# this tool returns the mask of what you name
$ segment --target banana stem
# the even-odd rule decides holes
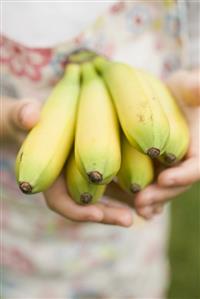
[[[98,55],[97,53],[91,50],[86,49],[82,48],[83,49],[79,49],[72,52],[68,57],[67,61],[70,63],[82,64],[82,63],[91,61],[92,60]]]
[[[71,80],[75,82],[77,82],[78,79],[80,75],[80,66],[76,64],[72,63],[71,63],[66,66],[63,78],[64,79],[66,78],[67,80]]]
[[[84,81],[86,82],[89,81],[95,77],[96,77],[97,74],[94,67],[92,63],[88,62],[87,62],[83,64],[82,63],[81,69],[83,80]]]
[[[101,73],[103,73],[107,67],[110,63],[110,62],[103,57],[102,56],[98,56],[98,57],[94,59],[93,64],[94,64],[96,69]]]

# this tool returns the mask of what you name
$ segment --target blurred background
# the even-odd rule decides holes
[[[171,213],[169,247],[169,252],[171,271],[171,280],[168,294],[168,298],[186,298],[200,298],[200,200],[200,184],[198,183],[190,190],[176,200],[172,201],[171,209]]]

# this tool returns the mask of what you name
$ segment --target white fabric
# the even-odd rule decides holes
[[[101,14],[111,5],[118,1],[41,1],[29,1],[24,2],[20,1],[11,1],[2,3],[2,25],[1,32],[6,36],[25,45],[32,47],[50,47],[74,37],[86,28]]]

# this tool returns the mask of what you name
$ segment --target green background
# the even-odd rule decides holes
[[[169,249],[171,272],[171,283],[168,294],[168,298],[173,299],[193,299],[200,298],[200,182],[192,187],[189,191],[172,201],[171,212],[171,231]]]

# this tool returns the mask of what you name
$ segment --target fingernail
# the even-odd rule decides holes
[[[90,215],[87,217],[87,221],[92,222],[101,222],[103,218],[103,214],[97,213],[95,214],[97,215]]]
[[[142,206],[151,205],[153,202],[153,200],[152,196],[151,196],[147,194],[146,196],[142,196],[144,197],[139,201],[139,205]]]
[[[22,122],[22,124],[29,118],[33,111],[33,105],[30,103],[26,104],[25,104],[20,111],[19,116],[19,120],[21,124]]]
[[[148,206],[148,207],[143,208],[141,212],[143,212],[141,214],[147,219],[151,219],[153,215],[153,208]]]
[[[104,215],[102,211],[98,211],[97,213],[96,211],[95,219],[93,219],[97,222],[99,222],[103,220]]]
[[[154,213],[159,214],[163,211],[163,205],[158,205],[160,206],[156,206],[154,209]]]
[[[132,220],[132,215],[128,214],[124,215],[120,222],[120,224],[124,226],[125,227],[130,227],[131,226],[133,221]]]

